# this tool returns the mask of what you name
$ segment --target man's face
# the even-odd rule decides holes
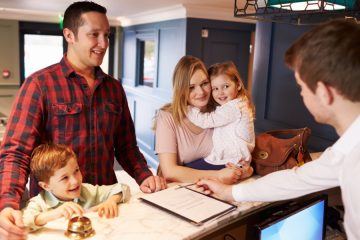
[[[316,88],[315,93],[311,91],[309,87],[307,86],[305,82],[303,82],[300,76],[296,70],[295,75],[296,81],[301,90],[300,93],[303,99],[304,104],[313,116],[317,122],[322,123],[329,123],[328,118],[327,120],[328,113],[327,115],[327,110],[322,103],[321,99]]]
[[[70,60],[77,68],[84,69],[92,68],[98,66],[100,66],[109,44],[109,36],[110,28],[108,20],[105,14],[100,13],[96,12],[89,12],[82,14],[83,23],[78,29],[77,35],[74,37],[70,47],[71,47],[74,53]]]

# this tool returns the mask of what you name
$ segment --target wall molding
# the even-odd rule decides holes
[[[125,17],[116,18],[121,22],[121,26],[125,27],[134,25],[150,23],[171,20],[185,18],[195,18],[215,20],[230,21],[235,22],[254,23],[254,25],[257,21],[243,18],[237,18],[233,16],[233,8],[222,8],[206,7],[194,4],[179,4],[171,7],[161,8],[154,11],[149,11]]]
[[[148,23],[163,21],[177,19],[186,17],[186,10],[182,4],[177,4],[179,5],[172,6],[172,7],[160,8],[156,10],[143,12],[138,14],[131,15],[124,17],[118,17],[117,20],[122,24],[120,25],[124,27],[141,24]]]
[[[52,23],[59,23],[59,17],[64,13],[62,12],[47,11],[27,10],[23,9],[7,8],[1,8],[0,6],[0,19],[16,20],[21,21],[43,22]],[[108,15],[109,22],[111,26],[120,26],[120,24],[119,20],[115,17],[109,17]]]
[[[216,20],[250,23],[257,23],[253,20],[244,18],[238,18],[233,16],[233,8],[206,7],[206,6],[195,4],[178,4],[170,7],[160,8],[155,10],[142,12],[137,14],[121,17],[123,16],[108,16],[109,22],[111,26],[122,26],[124,27],[141,24],[157,22],[171,20],[185,18],[196,18]],[[63,12],[28,10],[12,8],[0,8],[0,19],[4,19],[24,21],[59,23],[59,17],[64,13]]]

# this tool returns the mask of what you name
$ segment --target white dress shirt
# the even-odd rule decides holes
[[[307,163],[300,167],[276,172],[265,176],[255,181],[248,183],[239,184],[232,187],[232,195],[236,201],[274,201],[288,199],[318,191],[338,186],[341,188],[342,198],[345,210],[344,223],[347,236],[349,240],[360,240],[360,189],[358,185],[360,181],[360,115],[357,118],[333,146],[328,148],[318,159]]]

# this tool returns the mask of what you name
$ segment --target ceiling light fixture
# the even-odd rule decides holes
[[[311,24],[327,20],[333,18],[345,17],[348,18],[360,19],[360,0],[285,0],[235,0],[234,13],[235,17],[251,18],[253,19],[278,22],[285,22],[297,24]]]

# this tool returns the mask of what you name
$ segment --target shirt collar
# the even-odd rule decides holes
[[[360,117],[359,115],[356,119],[344,133],[334,145],[333,148],[342,153],[345,155],[349,154],[359,142],[359,138],[358,134],[360,131]]]
[[[66,52],[60,62],[60,65],[64,74],[65,77],[68,78],[75,76],[76,72],[75,70],[68,61]],[[97,67],[95,67],[95,79],[102,81],[107,77],[107,73],[106,75],[99,66]]]
[[[51,208],[53,208],[59,205],[60,204],[64,203],[65,201],[60,200],[54,195],[52,193],[45,190],[44,191],[44,200],[47,205]],[[82,188],[81,191],[79,198],[77,198],[73,199],[73,202],[80,204],[85,202],[86,200],[83,193]]]

